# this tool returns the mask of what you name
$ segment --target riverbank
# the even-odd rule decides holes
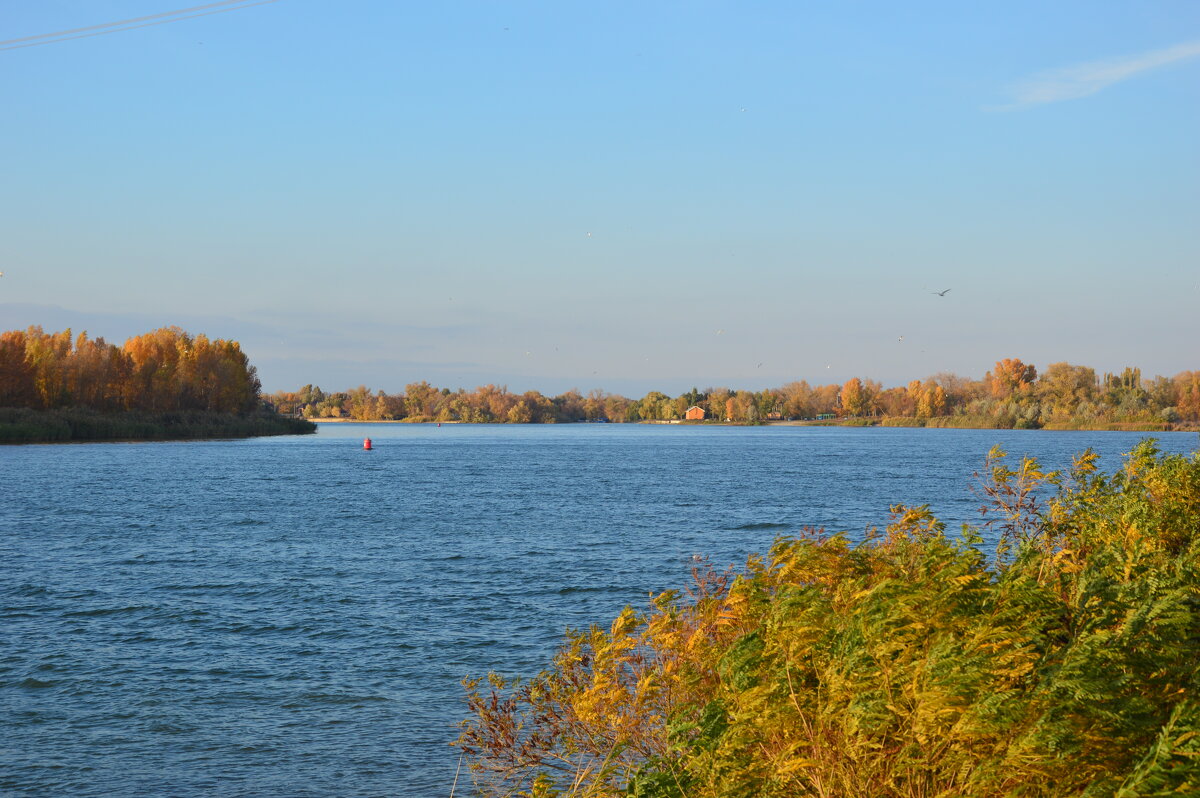
[[[34,410],[23,408],[0,408],[0,444],[15,444],[102,441],[153,441],[239,438],[316,433],[316,425],[306,420],[290,418],[266,411],[247,414],[233,414],[204,411],[187,411],[160,413],[131,411],[116,413],[104,413],[87,409]]]
[[[1147,422],[1115,422],[1092,424],[1080,422],[1049,423],[1039,427],[1023,427],[1001,426],[977,418],[948,416],[929,419],[917,419],[890,417],[871,419],[860,418],[808,420],[773,420],[761,422],[737,422],[706,420],[645,420],[625,423],[661,425],[698,426],[756,426],[891,427],[953,429],[1012,429],[1016,428],[1041,429],[1048,431],[1130,431],[1153,432],[1200,432],[1200,425],[1185,423]],[[381,425],[417,423],[447,425],[455,424],[468,425],[472,423],[457,420],[436,422],[425,419],[418,421],[406,419],[383,419],[363,420],[348,418],[313,418],[312,422],[319,424],[340,424],[345,423]],[[512,422],[480,422],[496,424]],[[566,423],[593,423],[582,421]]]
[[[1096,423],[1077,422],[1049,423],[1039,426],[1022,426],[1002,425],[975,418],[950,416],[921,420],[889,417],[873,419],[766,421],[765,426],[831,426],[854,427],[893,427],[947,429],[1039,429],[1049,431],[1133,431],[1156,432],[1200,432],[1200,425],[1187,423],[1147,422],[1118,422]]]

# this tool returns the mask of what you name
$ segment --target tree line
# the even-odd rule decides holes
[[[337,418],[425,422],[540,423],[592,421],[625,422],[683,420],[690,407],[701,407],[707,420],[741,423],[825,418],[891,425],[1014,428],[1064,428],[1130,424],[1148,426],[1200,423],[1200,371],[1184,371],[1175,376],[1145,379],[1138,368],[1126,368],[1119,374],[1098,374],[1091,368],[1062,362],[1049,365],[1043,372],[1015,358],[1005,358],[978,380],[944,372],[888,389],[872,379],[854,377],[841,384],[812,385],[803,380],[759,392],[722,387],[692,390],[674,397],[654,390],[637,400],[595,389],[583,395],[577,389],[550,398],[536,391],[513,393],[503,386],[487,385],[472,390],[437,388],[424,381],[408,385],[403,392],[391,394],[362,385],[350,391],[328,393],[310,384],[297,391],[279,391],[267,397],[281,412],[312,418]]]
[[[142,411],[151,412],[204,411],[227,414],[244,414],[260,408],[261,385],[255,371],[237,341],[209,338],[202,334],[193,336],[176,327],[167,327],[130,338],[119,347],[100,338],[89,338],[86,332],[74,336],[70,329],[54,333],[45,333],[39,325],[27,329],[0,333],[0,407],[40,410],[87,408],[102,412]]]

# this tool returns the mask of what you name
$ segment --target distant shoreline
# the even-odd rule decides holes
[[[666,421],[652,420],[640,420],[632,422],[604,422],[615,425],[708,426],[787,426],[810,427],[940,429],[1005,430],[1010,430],[1014,428],[978,425],[960,426],[934,424],[930,425],[893,425],[880,422],[863,424],[861,420],[772,420],[759,423],[673,420]],[[1091,426],[1070,427],[1051,425],[1030,429],[1034,431],[1125,432],[1200,432],[1200,425],[1184,424],[1162,425],[1150,423],[1142,424],[1133,422]],[[346,418],[313,418],[308,420],[317,424],[412,425],[454,425],[471,426],[477,424],[512,426],[540,426],[545,424],[537,423],[521,424],[509,422],[420,421],[414,422],[401,419],[373,420],[362,420]],[[575,422],[557,422],[561,425],[592,424],[596,422],[579,421]]]

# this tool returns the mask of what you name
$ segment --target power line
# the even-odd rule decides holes
[[[224,0],[217,2],[123,20],[55,32],[0,41],[0,51],[19,49],[149,27],[187,19],[234,11],[255,6],[278,2],[278,0]]]
[[[220,6],[235,5],[249,0],[221,0],[221,2],[210,3],[203,5],[118,21],[71,29],[56,32],[0,41],[0,46],[39,39],[52,38],[101,29],[121,26],[165,17],[169,17],[194,11],[199,11]]]

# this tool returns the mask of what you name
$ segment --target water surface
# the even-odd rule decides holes
[[[460,678],[489,670],[529,674],[545,665],[564,627],[606,622],[626,604],[644,606],[647,593],[684,585],[697,554],[723,567],[765,550],[776,536],[811,526],[857,533],[885,522],[889,503],[929,504],[951,527],[979,520],[971,476],[994,443],[1061,468],[1087,446],[1097,449],[1111,470],[1141,433],[618,425],[506,426],[324,424],[316,436],[231,441],[0,447],[0,723],[0,794],[20,796],[377,796],[448,795],[458,756],[449,746],[462,712]],[[1196,434],[1159,434],[1166,451],[1193,452]],[[372,453],[360,449],[366,434],[376,442]]]

